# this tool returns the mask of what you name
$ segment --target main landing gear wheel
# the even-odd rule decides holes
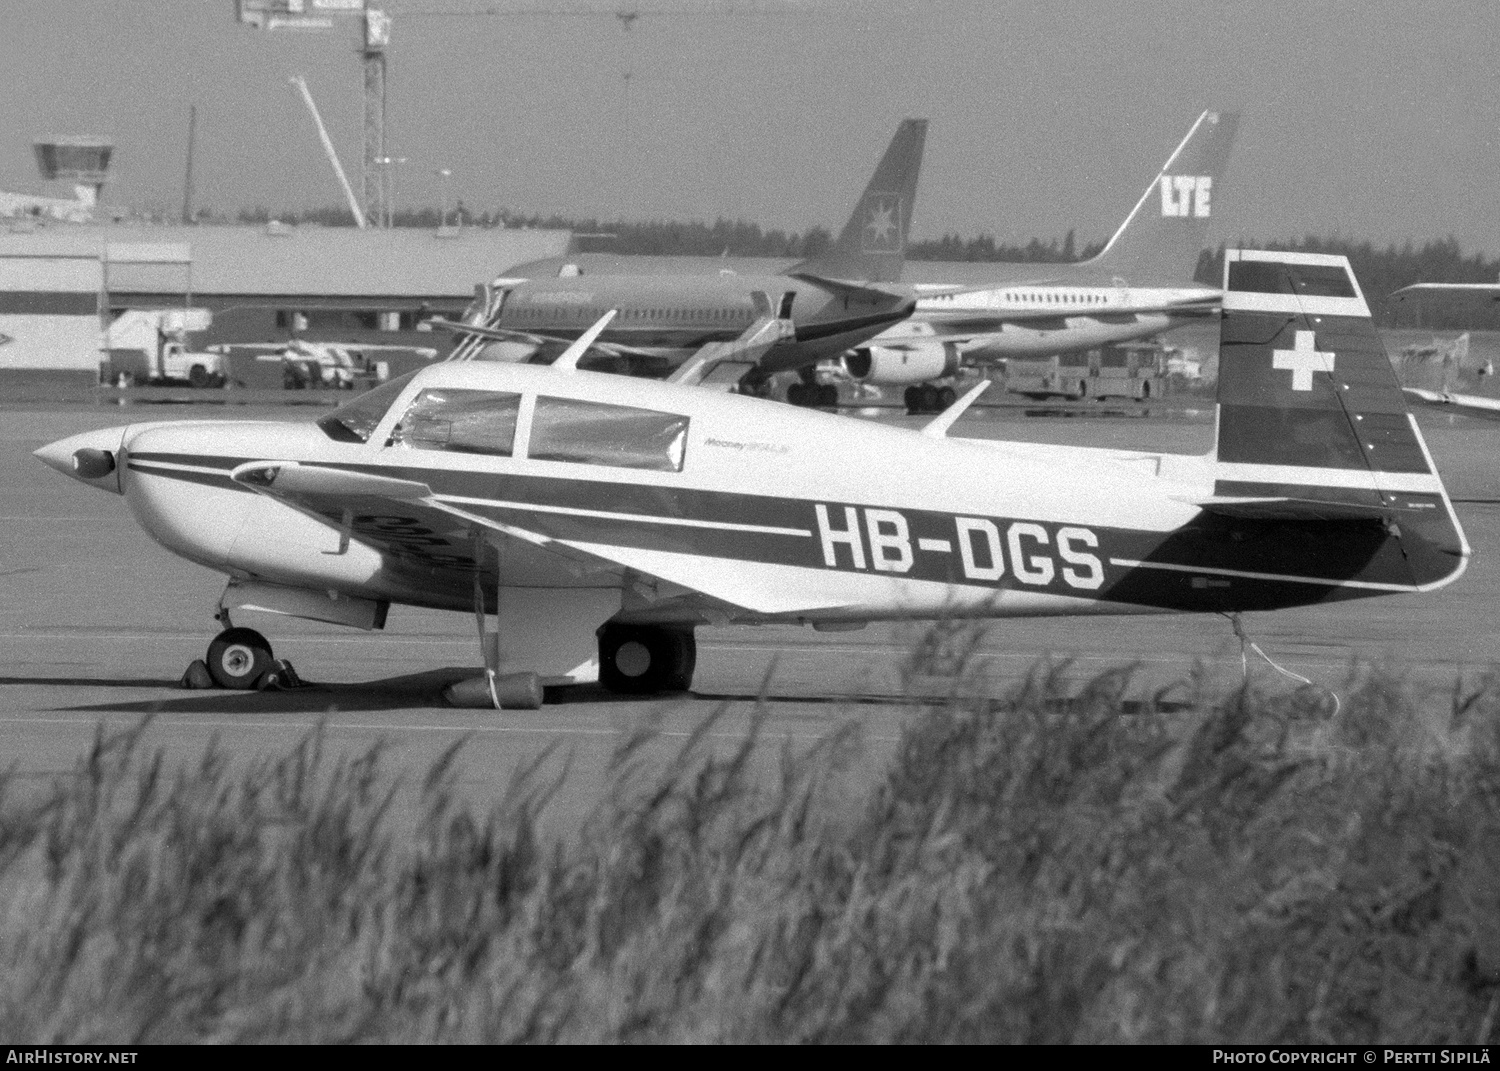
[[[957,394],[951,386],[937,387],[932,384],[922,384],[906,388],[904,395],[904,401],[909,415],[916,415],[941,412],[956,402]]]
[[[221,632],[210,644],[206,659],[208,670],[215,683],[226,689],[241,690],[253,689],[261,677],[273,664],[272,648],[266,638],[252,629],[235,627]]]
[[[839,404],[837,384],[803,383],[798,381],[787,388],[787,401],[794,406],[812,408],[836,408]]]
[[[607,625],[599,633],[600,684],[611,692],[636,695],[688,690],[696,664],[696,643],[692,629],[649,626]]]

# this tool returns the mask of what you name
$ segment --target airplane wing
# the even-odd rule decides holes
[[[997,333],[1007,324],[1016,324],[1039,329],[1062,329],[1069,319],[1085,318],[1107,324],[1133,324],[1138,314],[1148,314],[1181,312],[1191,307],[1176,303],[1161,303],[1133,305],[1127,309],[1109,310],[1081,309],[1061,312],[1055,309],[983,310],[956,310],[948,313],[940,309],[921,311],[922,321],[931,324],[937,334],[951,339]]]
[[[1066,318],[1054,312],[1034,313],[1017,316],[978,314],[960,319],[924,319],[915,323],[908,321],[884,332],[868,344],[889,348],[918,347],[944,342],[961,344],[983,340],[1000,332],[1007,323],[1024,324],[1031,329],[1061,331],[1068,327]],[[919,325],[922,330],[912,330]]]
[[[739,562],[741,568],[725,569],[721,561],[701,555],[554,537],[536,529],[534,522],[517,523],[494,516],[504,505],[438,495],[425,483],[343,468],[287,461],[255,461],[239,466],[230,474],[235,483],[274,499],[330,527],[330,547],[336,535],[340,548],[357,540],[403,566],[449,575],[449,579],[467,583],[473,574],[472,540],[477,530],[507,537],[514,549],[551,556],[558,568],[576,577],[622,577],[627,570],[668,583],[710,606],[717,604],[767,615],[842,606],[846,597],[832,589],[820,592],[814,584],[792,592],[759,574],[778,567]],[[517,518],[537,516],[531,507],[514,511]]]
[[[1403,388],[1403,392],[1407,398],[1429,406],[1448,410],[1483,419],[1500,420],[1500,399],[1427,390],[1415,388]]]
[[[427,321],[437,328],[459,334],[475,335],[489,340],[502,341],[534,346],[543,349],[550,347],[565,347],[569,344],[568,340],[521,330],[476,325],[436,318]],[[590,349],[614,357],[635,357],[649,360],[659,358],[659,354],[652,351],[596,340],[591,344]]]

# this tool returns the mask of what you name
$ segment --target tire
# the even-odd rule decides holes
[[[939,391],[931,384],[923,384],[920,388],[920,394],[923,413],[932,413],[938,411]]]
[[[786,397],[789,404],[800,407],[805,405],[805,387],[801,382],[791,384],[788,388]]]
[[[260,678],[273,664],[272,650],[268,641],[256,631],[245,628],[231,628],[220,633],[209,645],[206,661],[210,675],[219,686],[233,690],[252,690]]]
[[[906,388],[904,394],[904,400],[908,415],[917,415],[922,412],[921,403],[921,395],[920,388],[914,386]]]
[[[685,691],[690,687],[696,663],[696,642],[691,628],[607,625],[599,633],[600,684],[613,693],[639,695]]]
[[[838,393],[837,386],[833,384],[824,384],[816,387],[819,406],[823,408],[838,408]]]
[[[950,386],[944,386],[937,391],[937,402],[940,410],[945,410],[953,405],[957,399],[956,391]]]
[[[201,364],[195,364],[190,367],[188,378],[190,386],[196,389],[207,389],[211,384],[211,378],[206,368]]]

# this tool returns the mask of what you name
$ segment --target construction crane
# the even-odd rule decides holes
[[[357,227],[362,229],[367,226],[367,219],[351,186],[305,80],[302,76],[290,76],[289,81],[299,92],[314,123],[326,156],[341,186]]]
[[[237,23],[259,29],[320,31],[333,29],[340,18],[354,19],[358,26],[363,79],[363,144],[361,158],[361,198],[366,221],[382,221],[392,217],[382,161],[391,160],[386,148],[386,97],[387,53],[391,39],[392,15],[375,0],[232,0]],[[419,9],[402,12],[401,19],[466,17],[615,19],[627,33],[642,17],[713,17],[766,14],[758,8],[728,7],[698,11],[682,8],[636,8],[606,9],[492,6],[456,9]],[[327,150],[331,150],[320,120],[318,124]]]

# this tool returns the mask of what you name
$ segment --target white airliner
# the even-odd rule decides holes
[[[1143,338],[1216,314],[1221,292],[1192,280],[1217,199],[1223,196],[1223,175],[1238,126],[1237,113],[1206,111],[1200,115],[1103,250],[1088,261],[1063,264],[966,264],[961,278],[954,265],[929,265],[908,261],[903,276],[919,293],[916,312],[844,357],[844,368],[853,379],[875,385],[918,385],[954,376],[963,364],[983,364],[1013,357],[1045,357]],[[908,389],[908,409],[922,411],[933,407],[920,390]]]
[[[138,522],[169,551],[228,575],[207,667],[219,685],[248,689],[273,665],[270,642],[229,619],[257,610],[379,630],[393,602],[475,613],[487,670],[453,700],[524,706],[539,704],[541,683],[591,680],[625,693],[683,689],[691,683],[697,627],[731,622],[845,628],[873,620],[1260,610],[1441,588],[1463,573],[1470,550],[1344,257],[1234,250],[1227,254],[1216,448],[1203,457],[948,438],[947,433],[981,385],[919,432],[669,383],[581,372],[575,366],[603,321],[550,367],[457,361],[429,367],[375,389],[314,423],[156,422],[89,432],[38,449],[41,461],[88,484],[123,495]]]

